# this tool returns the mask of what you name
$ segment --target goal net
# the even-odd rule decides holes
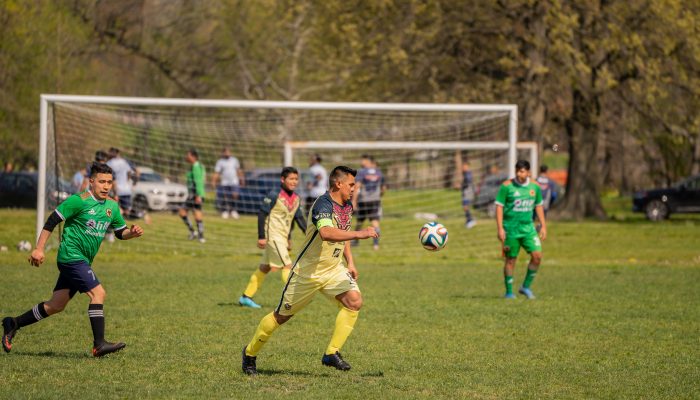
[[[279,175],[283,166],[290,165],[299,169],[301,181],[297,190],[304,204],[311,195],[307,187],[314,178],[309,169],[309,160],[318,156],[327,172],[339,164],[359,169],[363,155],[369,155],[383,174],[385,190],[381,199],[381,237],[378,251],[374,251],[372,240],[362,241],[356,248],[355,255],[381,261],[408,254],[427,257],[418,240],[419,229],[426,222],[436,220],[449,228],[449,243],[440,255],[463,257],[493,257],[499,254],[494,222],[488,214],[499,184],[510,175],[517,158],[531,159],[536,155],[531,146],[516,143],[517,108],[511,105],[454,105],[235,101],[43,95],[42,99],[40,147],[40,183],[37,222],[37,233],[60,199],[60,193],[79,190],[70,184],[94,158],[97,151],[118,148],[121,154],[139,174],[131,181],[133,209],[127,222],[142,225],[146,232],[143,238],[125,243],[103,243],[102,251],[159,251],[172,254],[203,252],[257,258],[257,214],[263,195],[279,186]],[[188,149],[196,149],[206,172],[206,194],[203,207],[205,244],[188,240],[188,228],[174,211],[186,198],[185,175],[190,166],[185,157]],[[238,160],[246,178],[234,203],[221,200],[212,179],[217,161],[226,147]],[[467,228],[463,204],[465,164],[471,179],[467,192],[471,215],[476,224]],[[295,227],[292,236],[292,259],[303,242],[303,234]],[[353,228],[358,222],[356,209]]]

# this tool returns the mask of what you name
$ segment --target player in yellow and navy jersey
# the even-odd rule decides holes
[[[512,290],[514,267],[521,246],[531,255],[524,282],[518,292],[530,299],[536,298],[529,288],[539,268],[542,258],[542,251],[541,240],[545,239],[547,233],[543,208],[543,202],[540,188],[536,183],[530,182],[530,163],[521,159],[515,166],[516,177],[503,183],[500,188],[495,201],[498,238],[502,243],[503,253],[506,258],[504,268],[504,278],[506,290],[505,299],[514,299],[515,295]],[[532,221],[533,209],[541,224],[539,235]]]
[[[316,200],[309,211],[305,243],[295,263],[279,304],[276,309],[261,320],[250,343],[242,349],[242,368],[244,373],[251,375],[257,374],[256,359],[258,353],[276,329],[309,304],[316,292],[320,292],[337,304],[340,309],[336,319],[335,328],[329,344],[322,358],[322,364],[341,370],[350,370],[350,365],[340,356],[340,350],[352,331],[362,305],[362,297],[357,283],[358,273],[354,263],[350,248],[350,241],[356,239],[376,238],[377,234],[372,226],[360,231],[350,231],[353,210],[351,201],[355,186],[356,170],[345,166],[337,166],[331,173],[329,179],[330,190]]]
[[[104,340],[104,329],[105,325],[103,307],[106,292],[93,271],[91,265],[108,228],[112,225],[116,237],[125,240],[141,236],[144,230],[135,224],[128,229],[121,215],[118,203],[108,197],[113,184],[112,168],[105,164],[94,163],[91,168],[89,181],[91,186],[87,191],[72,195],[57,207],[47,220],[37,242],[37,246],[31,254],[29,260],[31,264],[38,267],[45,260],[44,251],[47,240],[56,226],[61,222],[65,222],[57,257],[59,276],[50,300],[36,305],[30,310],[15,318],[7,317],[2,320],[3,328],[2,345],[5,352],[11,352],[13,339],[20,328],[37,322],[51,315],[61,312],[76,293],[86,293],[90,299],[88,314],[94,338],[92,355],[98,357],[120,350],[126,346],[124,343],[111,343]]]
[[[267,274],[273,269],[282,269],[282,281],[286,283],[292,266],[292,262],[288,252],[290,235],[294,220],[301,229],[302,233],[306,231],[306,222],[300,209],[300,197],[294,192],[299,182],[299,173],[294,167],[285,167],[281,173],[281,188],[270,192],[263,200],[258,216],[258,247],[265,250],[259,267],[251,277],[245,290],[239,300],[239,305],[254,308],[261,307],[251,299],[261,286]]]

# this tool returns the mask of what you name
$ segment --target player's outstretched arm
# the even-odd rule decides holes
[[[115,231],[115,235],[118,238],[122,240],[127,240],[142,236],[144,232],[142,228],[140,226],[136,225],[132,225],[130,228],[119,231]],[[120,235],[119,236],[119,232],[122,234]]]
[[[43,229],[40,235],[35,248],[30,255],[28,260],[32,266],[38,267],[44,262],[45,258],[44,250],[46,243],[52,232],[48,230]]]
[[[356,231],[347,231],[329,226],[324,226],[319,231],[322,240],[336,242],[360,239],[375,238],[379,236],[372,226],[364,229]]]

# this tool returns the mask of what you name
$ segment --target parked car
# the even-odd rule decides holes
[[[151,168],[145,167],[136,167],[139,177],[138,182],[133,186],[132,203],[134,209],[139,210],[174,210],[183,206],[187,198],[187,189],[185,185],[170,182],[168,179],[163,178]]]
[[[2,172],[0,175],[0,207],[37,208],[38,177],[38,173],[34,172]],[[47,200],[47,207],[51,209],[55,207],[70,196],[73,192],[70,183],[62,179],[49,176],[47,178],[47,186],[49,189]]]
[[[245,178],[245,186],[241,187],[237,207],[239,214],[257,214],[262,203],[263,198],[272,190],[276,190],[280,188],[280,178],[281,168],[258,168],[250,171],[246,171]],[[301,174],[298,187],[296,191],[303,201],[305,197],[306,189],[303,183],[308,174],[308,171],[300,171]],[[217,209],[221,208],[218,203]]]
[[[642,191],[635,193],[633,199],[633,211],[638,212],[644,212],[648,220],[657,221],[669,218],[672,213],[695,213],[700,212],[700,175],[695,175],[685,179],[670,187],[666,188],[659,188]]]

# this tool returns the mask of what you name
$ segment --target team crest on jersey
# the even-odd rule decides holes
[[[107,209],[106,212],[107,217],[110,217],[111,219],[112,215],[112,211],[111,209]]]
[[[348,204],[343,206],[333,203],[333,215],[336,221],[338,228],[344,230],[349,230],[351,225],[352,213],[352,205]]]
[[[290,305],[292,304],[286,303],[284,305],[285,310],[291,310],[292,306]]]
[[[535,191],[534,190],[530,190],[530,196],[535,196]]]

